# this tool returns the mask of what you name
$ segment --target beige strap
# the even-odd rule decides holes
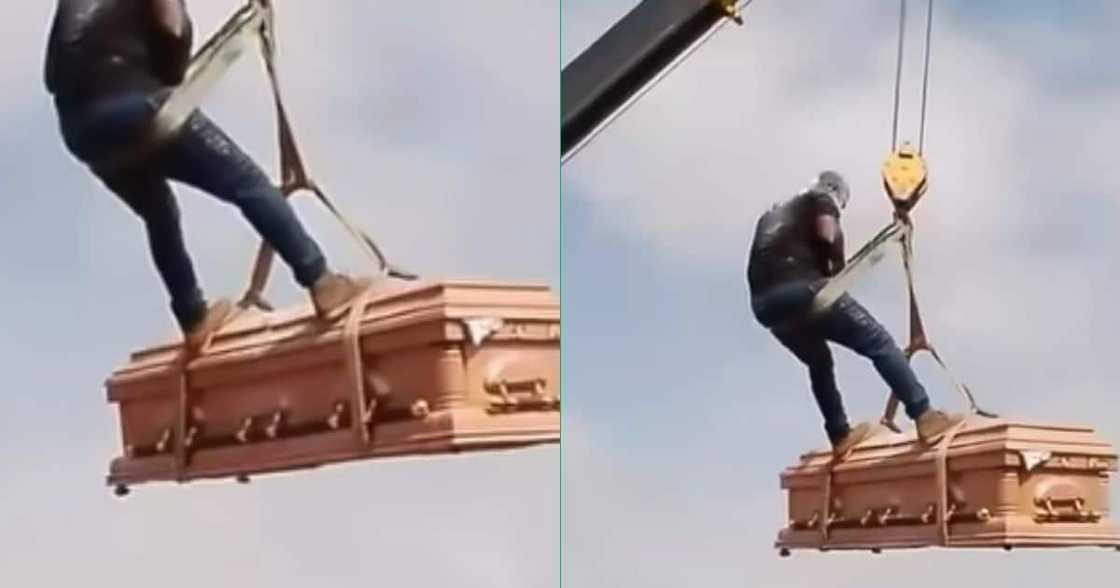
[[[352,398],[351,420],[356,442],[360,447],[366,447],[371,441],[371,431],[372,419],[367,424],[367,397],[365,387],[365,377],[361,344],[361,327],[363,315],[371,296],[372,288],[367,288],[353,302],[349,310],[343,332],[344,357]]]
[[[833,467],[839,460],[830,460],[826,468],[823,493],[824,502],[821,510],[822,514],[820,521],[820,543],[819,547],[823,547],[827,544],[829,537],[830,516],[831,508],[831,497],[833,481]]]
[[[189,364],[189,354],[184,348],[176,359],[177,372],[176,410],[174,432],[174,456],[176,481],[181,483],[185,481],[185,470],[187,463],[187,455],[185,446],[188,406],[189,385],[187,368]]]
[[[415,275],[390,265],[374,240],[346,217],[309,176],[298,148],[286,109],[281,96],[275,58],[275,42],[274,13],[270,0],[250,0],[257,3],[266,15],[260,32],[262,57],[266,67],[278,122],[281,177],[280,189],[285,198],[301,190],[311,191],[378,267],[380,273],[404,279],[416,279]],[[273,309],[263,298],[263,291],[267,284],[274,255],[273,250],[263,242],[259,247],[251,274],[250,283],[239,304],[244,307],[255,306],[267,310]]]
[[[175,360],[177,387],[176,409],[174,431],[174,449],[176,480],[181,483],[186,480],[185,470],[189,463],[190,456],[186,445],[187,431],[189,424],[189,411],[190,389],[189,367],[195,358],[205,355],[210,348],[217,333],[240,316],[242,309],[235,307],[222,322],[206,339],[195,356],[184,344]]]
[[[825,467],[825,471],[823,489],[823,504],[821,510],[821,518],[819,522],[821,526],[821,530],[820,534],[821,540],[819,547],[824,547],[829,539],[829,531],[831,523],[831,515],[834,469],[852,454],[854,448],[843,455],[833,455],[829,460]]]
[[[948,496],[949,492],[948,471],[948,452],[953,440],[957,434],[965,425],[968,419],[964,419],[946,431],[936,450],[936,473],[939,541],[941,546],[950,546],[950,541]]]
[[[912,269],[913,249],[913,235],[912,222],[905,213],[896,212],[896,220],[905,223],[909,228],[904,234],[902,242],[902,258],[907,284],[909,311],[909,341],[904,352],[909,361],[920,351],[927,351],[949,379],[953,386],[966,401],[969,413],[991,418],[997,418],[995,414],[982,410],[978,405],[973,394],[967,386],[956,379],[929,340],[922,321],[917,301]],[[894,422],[900,402],[893,392],[889,392],[886,407],[879,422],[898,434],[902,431]]]

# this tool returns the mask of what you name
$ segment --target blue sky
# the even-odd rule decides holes
[[[247,488],[231,483],[143,486],[122,503],[102,484],[108,461],[120,451],[116,415],[106,403],[102,380],[134,350],[174,335],[162,287],[148,259],[141,224],[64,151],[41,77],[42,52],[54,2],[5,2],[0,5],[0,119],[0,182],[8,199],[0,223],[0,275],[6,276],[0,300],[0,355],[5,363],[4,403],[0,415],[0,451],[5,499],[0,507],[0,584],[51,586],[94,580],[125,587],[150,585],[153,578],[169,588],[201,585],[356,586],[385,581],[411,586],[555,586],[559,561],[559,449],[555,446],[488,455],[367,462],[260,479]],[[494,1],[492,13],[449,0],[425,3],[279,2],[280,68],[288,105],[312,174],[343,209],[374,235],[393,259],[429,277],[486,278],[559,284],[556,140],[558,34],[555,2]],[[179,189],[188,242],[208,293],[234,296],[242,290],[258,240],[236,211],[188,189]],[[263,71],[254,59],[244,59],[216,90],[204,108],[271,171],[275,169],[274,123]],[[338,269],[365,271],[364,258],[313,199],[303,197],[296,206]],[[194,0],[191,4],[200,42],[241,3]],[[273,272],[270,296],[281,305],[302,300],[286,268]]]
[[[796,554],[792,560],[779,560],[771,545],[785,514],[777,473],[805,450],[826,444],[803,368],[750,318],[742,285],[743,257],[758,213],[800,188],[822,167],[845,172],[855,191],[843,222],[853,248],[889,221],[889,206],[879,187],[878,169],[889,145],[898,3],[878,0],[777,2],[760,0],[747,9],[745,27],[729,26],[562,168],[565,326],[564,549],[566,580],[581,587],[709,585],[858,586],[892,577],[916,588],[954,582],[992,586],[1048,586],[1074,577],[1090,581],[1116,569],[1116,554],[1098,550],[998,553],[928,550],[869,558],[862,554]],[[1114,2],[1055,3],[939,1],[935,8],[927,148],[932,187],[916,211],[916,281],[928,332],[945,359],[987,408],[1008,416],[1090,425],[1111,442],[1120,444],[1120,415],[1111,368],[1117,351],[1115,303],[1119,180],[1113,172],[1120,71],[1104,58],[1117,50]],[[560,59],[566,64],[637,2],[566,0]],[[901,340],[905,335],[906,308],[900,263],[883,263],[853,292]],[[887,391],[867,362],[839,349],[838,376],[850,415],[867,419],[879,414]],[[924,2],[911,4],[903,94],[902,133],[916,139]],[[962,406],[928,359],[920,358],[915,366],[937,404],[954,410]]]

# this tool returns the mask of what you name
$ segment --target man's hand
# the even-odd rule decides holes
[[[190,51],[193,38],[193,31],[183,0],[149,0],[152,4],[153,33],[150,47],[155,58],[153,65],[154,73],[167,85],[179,85],[183,80],[190,61]]]
[[[845,263],[843,234],[837,218],[830,214],[821,214],[816,217],[814,221],[815,237],[819,247],[818,257],[822,272],[827,276],[833,276],[843,269]]]

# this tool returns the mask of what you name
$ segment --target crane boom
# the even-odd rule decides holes
[[[729,19],[738,20],[738,0],[644,0],[562,70],[562,162],[566,160],[618,115],[634,100]]]

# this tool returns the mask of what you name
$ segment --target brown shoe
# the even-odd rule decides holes
[[[372,285],[372,280],[368,278],[361,278],[355,279],[343,274],[328,272],[312,285],[310,289],[311,298],[317,315],[323,320],[332,321],[340,317],[357,297]]]
[[[964,420],[966,416],[959,414],[949,414],[939,410],[929,409],[920,415],[916,422],[917,433],[920,440],[927,445],[933,445],[937,443],[947,431]]]
[[[867,439],[870,435],[872,431],[872,425],[867,422],[862,422],[850,428],[849,432],[843,439],[833,444],[833,454],[836,459],[844,459],[861,442]]]
[[[230,300],[220,299],[208,307],[204,317],[193,327],[184,334],[186,346],[193,352],[198,352],[206,343],[210,336],[217,332],[233,312],[233,305]]]

